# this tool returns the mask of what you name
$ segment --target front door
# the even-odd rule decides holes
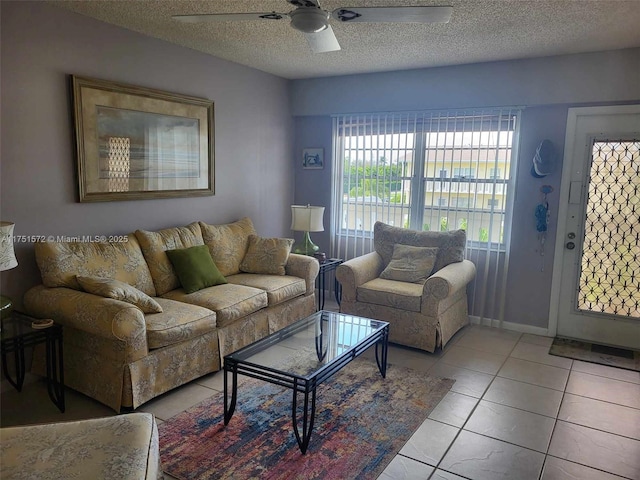
[[[561,190],[557,242],[555,251],[550,332],[556,323],[557,335],[601,344],[640,349],[640,105],[626,106],[575,108],[569,109]]]

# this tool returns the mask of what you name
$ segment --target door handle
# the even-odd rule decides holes
[[[573,250],[575,247],[575,243],[573,242],[567,242],[566,244],[566,248],[570,250]]]

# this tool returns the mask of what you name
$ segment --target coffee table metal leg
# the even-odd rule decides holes
[[[297,410],[298,379],[294,378],[292,408],[292,422],[295,436],[302,454],[306,453],[308,447],[314,424],[316,397],[316,387],[314,386],[310,392],[305,387],[304,396],[304,400],[302,420],[302,437],[298,429]],[[309,394],[311,394],[311,404],[309,410]]]
[[[376,361],[380,372],[383,378],[386,378],[387,359],[388,353],[388,335],[389,331],[388,326],[382,331],[382,338],[376,343],[375,347],[375,351]]]
[[[230,368],[225,367],[224,370],[224,425],[228,424],[235,410],[236,403],[237,397],[237,368],[235,365]],[[231,370],[232,378],[232,386],[231,401],[228,405],[228,374]]]

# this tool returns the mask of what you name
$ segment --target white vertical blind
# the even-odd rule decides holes
[[[467,231],[467,258],[475,263],[479,271],[471,291],[471,313],[481,318],[501,319],[504,305],[503,293],[507,274],[514,171],[520,108],[503,109],[360,114],[356,115],[338,115],[333,117],[334,153],[332,219],[332,255],[348,259],[373,251],[373,226],[376,221],[417,230],[444,231],[462,228]]]

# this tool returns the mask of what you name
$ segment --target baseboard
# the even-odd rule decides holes
[[[496,319],[491,319],[485,318],[481,321],[480,317],[469,315],[470,322],[475,325],[479,325],[488,326],[525,333],[542,336],[554,336],[549,334],[548,329],[546,328],[504,321],[502,322]]]

